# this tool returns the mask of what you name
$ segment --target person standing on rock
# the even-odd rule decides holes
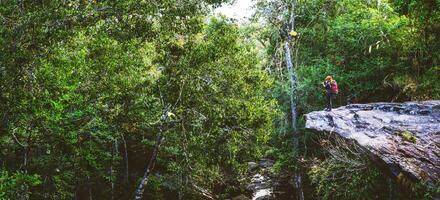
[[[338,86],[336,82],[332,77],[333,76],[327,76],[324,81],[323,86],[325,87],[326,91],[326,106],[325,111],[331,111],[332,107],[332,100],[333,96],[337,95],[338,93]]]

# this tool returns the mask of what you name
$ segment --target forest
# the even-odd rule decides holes
[[[254,0],[254,13],[248,22],[241,23],[222,15],[213,15],[213,9],[235,1],[231,0],[0,0],[0,200],[24,200],[163,199],[295,199],[343,199],[440,199],[440,181],[405,183],[390,177],[367,155],[355,151],[357,145],[305,129],[304,115],[313,111],[322,111],[326,104],[325,88],[321,85],[328,74],[338,82],[339,93],[333,100],[334,108],[354,103],[394,102],[440,100],[440,0]],[[251,178],[249,164],[263,159],[274,161],[269,170],[279,179],[279,196],[255,198],[247,187]]]

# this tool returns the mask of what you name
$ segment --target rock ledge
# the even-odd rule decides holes
[[[440,180],[440,101],[425,101],[423,102],[387,103],[355,104],[341,107],[328,112],[324,111],[312,112],[306,115],[306,128],[320,132],[329,132],[334,133],[346,139],[353,140],[363,147],[373,155],[385,163],[392,175],[396,177],[402,174],[406,175],[417,180],[422,180],[432,182],[436,182]]]

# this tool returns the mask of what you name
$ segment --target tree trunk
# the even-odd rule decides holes
[[[89,200],[93,200],[92,190],[90,186],[88,192],[89,190]]]
[[[141,180],[135,194],[135,200],[141,200],[143,196],[144,190],[148,183],[148,178],[155,165],[160,146],[163,140],[163,136],[162,134],[164,130],[164,127],[169,115],[168,108],[165,108],[165,109],[161,117],[159,131],[156,137],[156,140],[152,155],[150,158],[148,165]]]
[[[127,184],[129,183],[129,166],[128,155],[127,144],[125,138],[123,134],[121,134],[121,138],[123,142],[124,150],[124,156],[125,166],[124,183]]]
[[[291,85],[290,103],[291,117],[291,124],[293,136],[293,147],[295,152],[294,153],[294,160],[297,160],[299,153],[299,134],[297,130],[296,124],[297,114],[296,109],[297,105],[296,104],[297,82],[296,76],[293,70],[294,66],[291,57],[289,43],[287,40],[285,43],[285,45],[286,63],[290,79]],[[295,190],[297,194],[297,200],[303,200],[304,196],[302,188],[302,175],[299,170],[296,170],[295,174],[294,175],[294,184]]]
[[[88,188],[88,190],[89,200],[93,200],[92,188],[90,184],[90,177],[87,177],[87,181],[89,185]]]
[[[287,40],[285,43],[285,51],[286,63],[290,80],[291,86],[290,103],[291,117],[291,121],[292,131],[294,135],[293,144],[296,149],[298,146],[298,140],[297,133],[296,120],[297,116],[296,109],[296,95],[297,83],[296,76],[293,70],[293,63],[291,57],[289,43]]]
[[[143,193],[148,182],[148,178],[155,164],[157,157],[158,152],[163,138],[162,137],[162,131],[160,131],[157,136],[155,146],[153,152],[146,170],[142,179],[135,194],[135,200],[141,200],[143,196]]]
[[[291,41],[292,43],[292,36],[288,33],[295,30],[295,10],[296,2],[297,1],[293,0],[291,5],[290,26],[290,30],[287,31],[287,40],[284,45],[286,63],[290,81],[291,85],[290,101],[291,119],[291,124],[293,136],[293,142],[294,160],[298,160],[299,150],[299,133],[296,126],[297,124],[297,113],[296,109],[297,105],[296,103],[297,89],[297,80],[296,75],[294,71],[296,62],[292,60],[290,46]],[[294,184],[297,200],[304,200],[304,195],[302,187],[302,175],[301,171],[297,168],[294,174]]]
[[[111,200],[114,200],[114,194],[115,186],[114,181],[115,180],[111,180]],[[113,166],[111,166],[110,169],[110,175],[112,178],[113,179]]]
[[[111,184],[111,200],[114,200],[115,188],[115,182],[113,165],[114,163],[114,158],[115,152],[118,153],[118,142],[119,141],[115,140],[114,145],[114,147],[112,151],[112,159],[110,168]]]

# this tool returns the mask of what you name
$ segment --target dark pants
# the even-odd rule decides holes
[[[329,110],[333,109],[332,108],[332,101],[333,93],[329,92],[327,92],[326,95],[326,100],[327,104],[326,108]]]

